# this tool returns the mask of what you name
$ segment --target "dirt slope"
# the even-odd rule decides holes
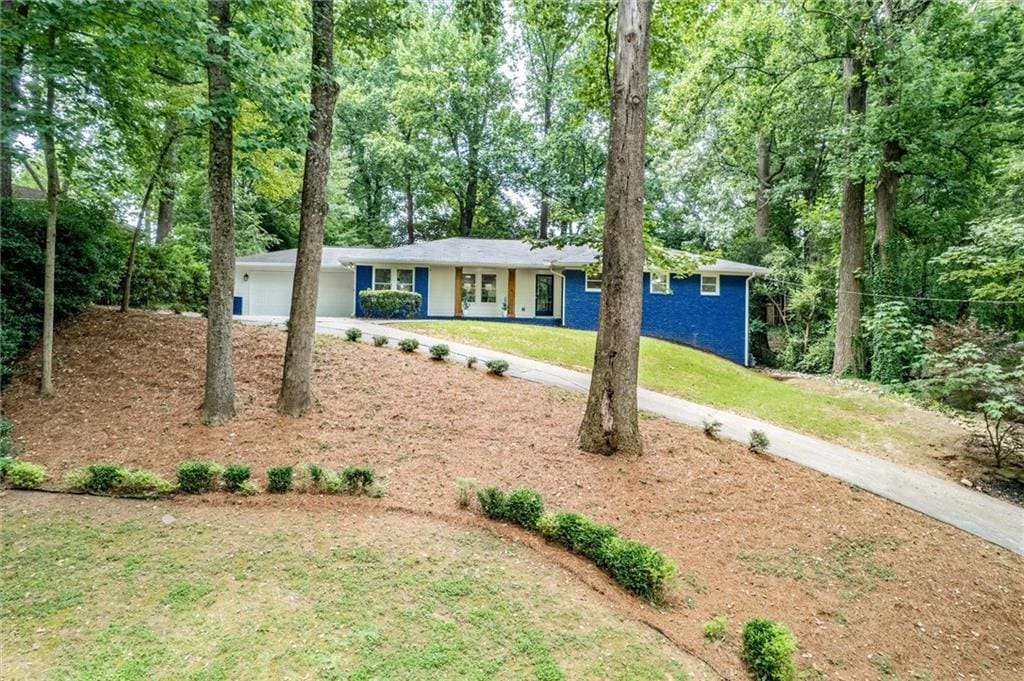
[[[667,608],[657,611],[620,592],[599,573],[553,547],[539,546],[540,555],[563,564],[629,614],[648,620],[732,678],[744,678],[738,654],[738,624],[751,616],[770,616],[789,624],[800,641],[797,663],[817,679],[1024,679],[1024,560],[959,531],[795,465],[749,453],[738,445],[707,440],[700,432],[656,419],[643,421],[646,455],[629,459],[592,457],[576,450],[572,441],[583,407],[582,398],[388,349],[326,339],[317,350],[317,408],[303,420],[282,419],[273,412],[285,336],[277,330],[236,326],[237,419],[213,430],[197,423],[202,390],[204,319],[93,310],[61,330],[56,344],[56,398],[45,402],[35,396],[30,371],[4,395],[4,408],[29,459],[45,464],[56,479],[69,468],[100,460],[150,467],[171,476],[177,462],[190,457],[249,463],[261,471],[268,465],[312,461],[334,466],[367,463],[387,477],[387,497],[381,503],[439,517],[465,518],[453,506],[454,478],[471,476],[486,484],[534,486],[544,493],[549,506],[585,512],[667,552],[684,572]],[[246,501],[256,514],[265,505],[290,505],[316,512],[345,502],[325,497],[293,496]],[[717,614],[728,614],[734,635],[725,646],[707,646],[702,642],[701,624]],[[177,503],[236,504],[235,500],[213,495]]]

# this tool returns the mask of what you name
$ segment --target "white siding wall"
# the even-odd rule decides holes
[[[242,313],[246,315],[259,315],[288,316],[290,307],[292,286],[294,274],[291,270],[257,270],[242,266],[236,267],[235,280],[235,296],[242,296]],[[318,316],[333,317],[352,316],[354,309],[354,274],[351,270],[338,272],[321,272],[320,277],[317,312]],[[244,281],[247,273],[249,281]]]
[[[529,269],[517,269],[516,274],[516,317],[535,318],[536,292],[536,274],[552,274],[551,270]],[[562,303],[562,277],[558,274],[553,274],[554,292],[554,311],[553,316],[557,318],[561,317]]]

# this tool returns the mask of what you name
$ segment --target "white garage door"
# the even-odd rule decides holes
[[[243,308],[246,314],[257,315],[288,316],[290,310],[293,273],[289,271],[274,272],[270,271],[249,271],[249,280],[236,289],[235,296],[243,296]],[[343,317],[352,316],[354,309],[354,273],[350,271],[322,272],[320,276],[317,315],[325,317]]]

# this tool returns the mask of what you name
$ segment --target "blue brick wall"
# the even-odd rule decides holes
[[[415,267],[414,290],[421,295],[421,303],[418,318],[427,318],[427,312],[429,285],[429,268],[425,267]]]
[[[651,294],[649,284],[649,274],[644,274],[643,315],[641,331],[643,335],[665,339],[703,349],[741,364],[746,364],[746,275],[721,275],[720,280],[720,294],[716,296],[700,296],[700,275],[685,277],[672,276],[670,295]],[[580,270],[566,271],[564,320],[567,327],[593,330],[597,328],[600,293],[585,291],[584,273]]]
[[[364,290],[372,289],[373,284],[372,279],[373,268],[369,265],[357,265],[355,277],[355,317],[362,317],[363,313],[360,303],[359,293]]]

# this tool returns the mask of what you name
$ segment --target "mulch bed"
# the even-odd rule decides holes
[[[790,626],[799,640],[798,665],[836,679],[880,678],[888,667],[901,678],[1024,679],[1024,559],[892,503],[786,461],[750,453],[737,444],[710,440],[698,431],[655,418],[642,421],[646,454],[629,458],[604,458],[581,453],[573,443],[585,402],[580,396],[384,348],[326,338],[317,345],[316,406],[304,419],[286,419],[273,411],[285,341],[281,330],[235,326],[236,419],[213,429],[200,425],[205,320],[133,311],[128,316],[97,308],[61,328],[55,354],[56,397],[45,401],[35,395],[36,356],[27,358],[28,370],[5,391],[4,408],[27,459],[46,465],[54,480],[71,468],[102,460],[150,468],[171,478],[179,461],[192,457],[251,464],[262,480],[266,466],[309,461],[329,466],[370,465],[386,480],[386,505],[456,521],[467,516],[454,508],[455,478],[472,477],[485,484],[534,486],[544,494],[548,507],[579,511],[617,526],[626,535],[662,548],[684,572],[666,607],[657,610],[615,588],[604,576],[549,547],[541,552],[573,569],[627,614],[647,620],[733,678],[745,678],[739,655],[739,624],[753,616],[770,616]],[[285,505],[318,513],[338,508],[340,501],[310,494],[240,500],[212,494],[179,503],[246,504],[254,508]],[[704,645],[701,624],[719,614],[728,614],[733,635],[725,645]]]

